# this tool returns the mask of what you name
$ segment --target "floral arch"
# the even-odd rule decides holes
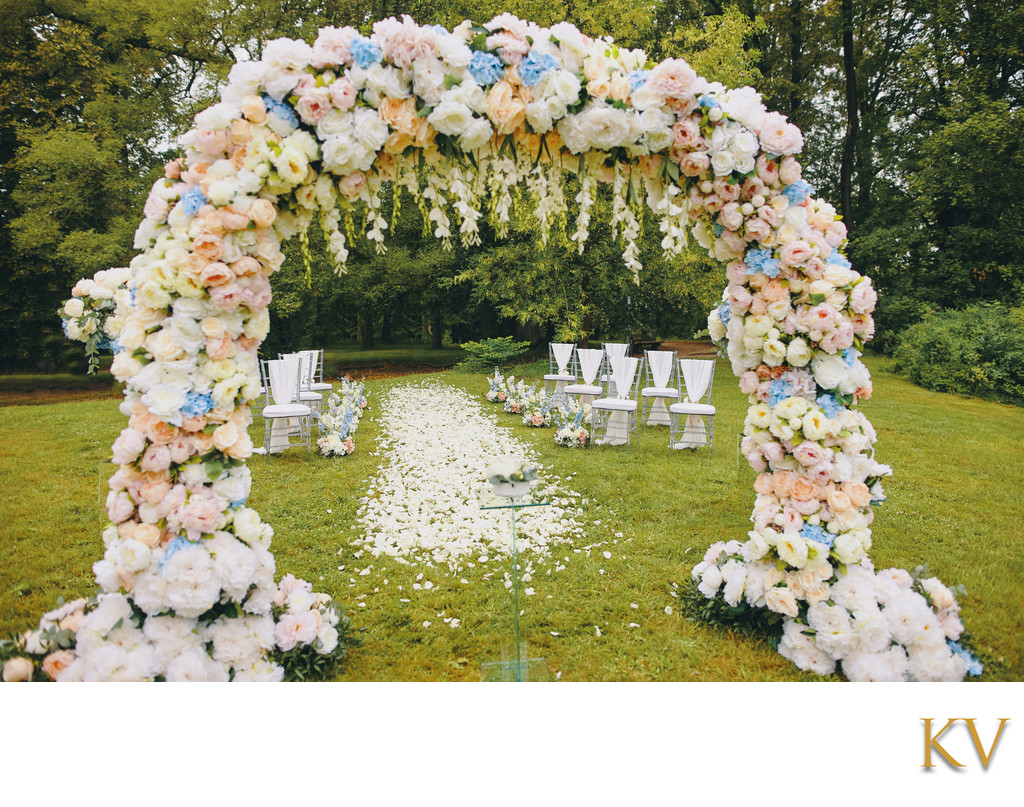
[[[383,252],[388,223],[379,198],[383,182],[407,190],[440,240],[479,243],[478,222],[486,214],[500,236],[507,229],[514,188],[524,184],[544,240],[552,227],[567,227],[582,252],[598,183],[611,185],[613,226],[625,263],[636,272],[640,205],[652,209],[666,254],[679,254],[690,232],[714,258],[727,263],[728,287],[708,323],[750,399],[742,450],[760,476],[748,540],[714,545],[693,574],[703,594],[736,608],[769,608],[786,620],[780,651],[801,667],[828,674],[838,666],[849,679],[959,679],[972,659],[952,643],[962,630],[953,594],[934,578],[918,582],[901,569],[875,573],[870,563],[872,504],[884,498],[879,480],[891,471],[873,459],[874,430],[855,406],[873,390],[859,351],[873,333],[874,289],[842,255],[847,228],[801,177],[802,133],[780,114],[767,111],[753,88],[730,89],[703,80],[680,58],[651,65],[645,53],[585,36],[567,22],[546,29],[505,14],[480,27],[467,21],[452,31],[392,18],[376,23],[369,38],[350,28],[324,28],[313,44],[283,38],[268,43],[260,60],[235,64],[218,103],[200,113],[147,200],[131,266],[80,283],[64,314],[72,337],[88,338],[91,302],[114,295],[120,305],[99,327],[117,341],[112,373],[127,386],[122,409],[130,422],[115,442],[104,559],[94,566],[101,602],[80,620],[74,649],[59,661],[59,678],[190,678],[281,679],[280,654],[304,643],[330,653],[338,640],[330,599],[291,577],[275,585],[270,526],[244,504],[249,488],[249,403],[259,392],[257,349],[268,332],[269,277],[282,265],[281,243],[320,221],[339,268],[359,230]],[[565,178],[579,190],[570,201]]]

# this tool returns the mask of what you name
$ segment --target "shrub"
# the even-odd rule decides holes
[[[904,331],[894,353],[895,369],[915,383],[931,390],[969,395],[1024,406],[1024,308],[1010,308],[995,304],[979,304],[960,310],[948,310],[929,314],[923,320]]]
[[[516,357],[528,350],[532,344],[528,341],[514,342],[510,336],[506,336],[474,342],[464,342],[461,346],[469,355],[467,359],[459,364],[458,368],[466,370],[490,370],[496,367],[505,367]]]

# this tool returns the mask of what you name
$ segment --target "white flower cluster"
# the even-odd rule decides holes
[[[355,447],[353,436],[358,427],[359,421],[367,405],[367,399],[363,389],[363,382],[355,383],[342,378],[340,390],[332,391],[329,397],[326,411],[317,414],[318,427],[321,434],[317,442],[320,452],[326,456],[344,456],[352,453]]]
[[[499,510],[481,510],[478,495],[490,490],[484,472],[495,456],[512,455],[532,461],[532,451],[483,414],[467,393],[435,382],[395,386],[381,404],[382,455],[385,463],[370,485],[359,511],[362,536],[357,542],[375,555],[424,558],[437,563],[459,564],[462,560],[490,552],[511,553],[507,514]],[[575,508],[568,503],[580,495],[541,481],[543,492],[565,504],[525,510],[517,515],[517,552],[545,555],[553,545],[570,542],[584,534]]]
[[[745,546],[735,541],[714,544],[691,573],[701,593],[709,599],[719,596],[731,607],[765,608],[785,616],[779,652],[802,669],[828,676],[839,666],[850,681],[960,681],[968,672],[981,673],[977,660],[954,644],[964,631],[953,592],[936,578],[916,579],[903,569],[887,569],[876,573],[868,561],[844,567],[831,565],[823,556],[797,570],[781,570],[776,564],[751,558]]]

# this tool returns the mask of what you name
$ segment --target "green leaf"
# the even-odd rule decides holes
[[[821,294],[812,294],[810,298],[813,305],[822,304],[826,299],[825,295]]]
[[[479,51],[486,51],[486,42],[488,34],[485,29],[484,31],[476,35],[473,39],[471,45],[475,49]]]
[[[212,459],[205,462],[204,465],[208,479],[212,482],[218,481],[224,469],[224,461],[221,459]]]
[[[461,85],[462,79],[446,74],[444,77],[444,81],[445,89],[449,90],[456,86]]]
[[[416,117],[426,117],[433,111],[433,107],[429,106],[425,106],[416,112]]]

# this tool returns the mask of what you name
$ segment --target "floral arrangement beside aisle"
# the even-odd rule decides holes
[[[84,342],[88,361],[88,373],[93,374],[99,365],[99,354],[101,350],[118,351],[117,339],[131,309],[134,296],[134,284],[131,278],[132,270],[126,267],[117,267],[99,271],[91,278],[84,278],[78,281],[72,291],[72,297],[66,301],[59,313],[63,321],[63,330],[68,339]]]
[[[503,406],[505,412],[512,414],[521,414],[536,403],[539,399],[538,384],[528,386],[523,378],[513,383],[514,377],[509,377],[505,387],[506,396]]]
[[[352,453],[355,449],[354,438],[361,416],[367,405],[367,400],[363,382],[355,383],[346,378],[341,381],[341,389],[332,391],[328,399],[327,411],[317,414],[318,427],[321,435],[316,443],[324,456],[344,456]]]
[[[505,377],[500,373],[500,369],[496,367],[493,376],[487,378],[489,388],[485,396],[487,401],[493,403],[503,403],[507,396],[507,392],[505,386]]]
[[[586,447],[590,438],[590,432],[584,427],[584,423],[590,424],[591,406],[581,404],[577,401],[572,401],[572,405],[568,410],[562,409],[557,410],[555,416],[558,426],[554,436],[556,445],[569,448],[579,448]]]

